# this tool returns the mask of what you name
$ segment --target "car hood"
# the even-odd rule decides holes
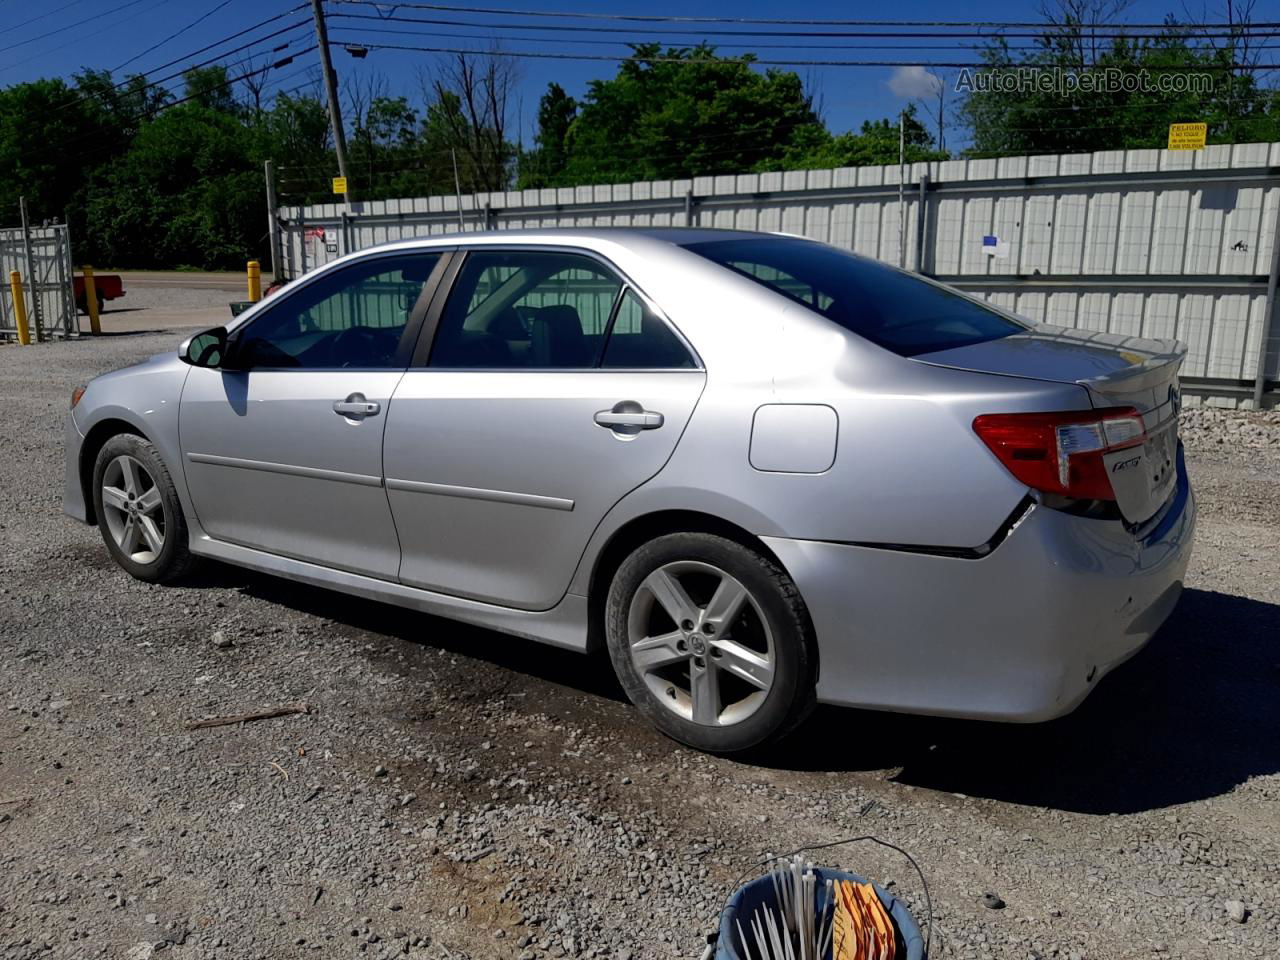
[[[176,350],[168,352],[157,354],[141,362],[107,372],[95,378],[91,383],[98,384],[128,377],[180,368],[184,365]]]

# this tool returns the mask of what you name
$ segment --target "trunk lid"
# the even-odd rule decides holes
[[[1147,436],[1145,445],[1108,454],[1105,460],[1121,514],[1131,523],[1141,523],[1153,517],[1174,493],[1177,481],[1178,418],[1181,402],[1178,373],[1187,348],[1179,341],[1149,339],[1038,324],[1024,333],[915,357],[920,362],[970,371],[1080,385],[1087,390],[1092,407],[1133,407],[1143,415]]]

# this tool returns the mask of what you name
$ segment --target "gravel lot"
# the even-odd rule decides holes
[[[92,375],[173,346],[175,331],[0,350],[0,391],[10,412],[0,440],[0,957],[185,957],[696,958],[723,894],[762,852],[869,833],[909,849],[926,869],[934,904],[934,957],[1280,957],[1280,416],[1189,411],[1187,435],[1203,518],[1187,591],[1174,620],[1148,649],[1110,677],[1074,716],[1046,725],[1021,728],[823,709],[796,741],[748,763],[705,758],[650,732],[623,700],[606,663],[212,564],[180,588],[136,583],[111,563],[95,531],[61,516],[61,427],[69,390]],[[888,882],[923,916],[920,882],[894,853],[865,844],[823,858]],[[236,714],[305,699],[310,714],[190,731],[191,719]],[[1003,910],[983,906],[988,891],[1006,901]]]

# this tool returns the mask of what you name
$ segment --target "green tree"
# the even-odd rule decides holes
[[[682,177],[766,168],[781,159],[790,143],[822,128],[800,78],[794,73],[772,69],[762,72],[750,68],[751,57],[723,59],[709,46],[663,50],[656,44],[633,45],[634,58],[622,63],[615,78],[593,81],[565,136],[567,158],[562,171],[552,179],[559,183],[585,183]]]
[[[896,164],[904,156],[907,163],[947,159],[947,152],[936,148],[934,138],[920,121],[915,104],[911,104],[904,111],[901,141],[898,121],[892,118],[864,122],[859,133],[848,132],[834,136],[824,128],[806,129],[802,136],[795,138],[777,163],[776,169],[811,169]]]
[[[533,149],[520,156],[518,185],[521,189],[554,185],[563,173],[567,160],[567,140],[570,128],[577,114],[577,104],[558,83],[552,82],[539,102],[538,128]]]
[[[184,72],[185,98],[207,109],[229,114],[238,113],[240,109],[232,90],[232,85],[225,67],[218,65],[190,69]]]
[[[983,50],[984,67],[976,72],[962,71],[956,83],[965,97],[959,114],[972,133],[972,153],[979,156],[1087,152],[1106,149],[1164,148],[1169,125],[1176,122],[1206,122],[1210,142],[1268,141],[1280,138],[1280,104],[1276,92],[1260,88],[1252,70],[1242,69],[1250,59],[1246,32],[1237,26],[1225,40],[1211,44],[1170,17],[1157,38],[1098,36],[1100,26],[1111,35],[1123,28],[1087,19],[1084,0],[1068,0],[1050,19],[1034,50],[1015,53],[1002,38]],[[1023,69],[1034,71],[1046,85],[1027,83],[1014,90],[992,88],[991,78],[1003,72],[1008,77]]]
[[[89,242],[109,264],[124,266],[196,266],[204,268],[239,268],[250,255],[258,254],[265,186],[252,154],[253,134],[234,114],[192,101],[169,109],[141,128],[128,153],[111,167],[89,197]]]
[[[405,97],[376,96],[371,100],[354,128],[350,144],[352,170],[361,196],[416,196],[430,194],[432,186],[428,172],[420,162],[419,116]]]
[[[17,221],[19,198],[26,197],[30,217],[36,222],[74,216],[95,166],[123,151],[128,143],[116,133],[111,119],[96,101],[59,79],[44,79],[0,89],[0,167],[6,174],[0,181],[0,225],[10,225]]]

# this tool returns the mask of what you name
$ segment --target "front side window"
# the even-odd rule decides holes
[[[986,306],[906,273],[811,240],[767,237],[688,244],[687,249],[802,304],[844,328],[902,356],[913,356],[996,339],[1021,332],[1027,327]]]
[[[446,303],[429,361],[432,367],[472,368],[589,369],[599,365],[611,317],[623,282],[596,260],[576,253],[545,251],[478,251],[469,252]]]
[[[300,368],[304,369],[391,368],[405,364],[398,360],[400,343],[425,284],[439,260],[441,254],[417,253],[366,260],[329,273],[296,292],[288,294],[236,334],[235,365],[244,368]]]

